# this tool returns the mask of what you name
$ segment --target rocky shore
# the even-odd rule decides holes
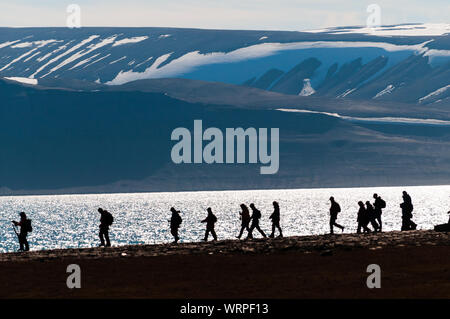
[[[390,232],[375,234],[343,234],[261,239],[245,241],[229,240],[215,242],[127,246],[107,248],[95,248],[34,251],[27,253],[0,253],[0,298],[450,298],[450,233],[429,231]],[[381,289],[368,289],[366,284],[368,264],[380,264],[383,276]],[[82,288],[70,290],[66,285],[67,274],[66,267],[70,264],[78,264],[82,271]]]
[[[121,246],[109,248],[95,247],[97,248],[64,249],[33,251],[26,253],[8,253],[0,254],[0,262],[17,261],[31,261],[36,260],[43,261],[61,258],[78,258],[82,259],[150,257],[176,255],[192,255],[203,254],[207,255],[218,254],[267,254],[278,252],[294,251],[299,252],[318,252],[324,255],[332,255],[334,250],[342,250],[363,249],[376,250],[388,247],[405,247],[436,246],[441,245],[450,247],[450,234],[445,232],[430,231],[413,231],[403,232],[397,231],[381,233],[320,235],[269,239],[237,240],[225,240],[214,242],[205,242],[170,244]]]

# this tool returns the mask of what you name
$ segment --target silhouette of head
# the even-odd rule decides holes
[[[21,218],[26,218],[26,216],[25,212],[20,212],[20,214],[19,214]]]
[[[207,209],[208,214],[212,214],[212,210],[209,206]]]
[[[172,213],[175,213],[176,211],[174,207],[171,207],[170,210]]]
[[[407,195],[407,192],[405,191],[401,192],[404,194],[402,195]]]
[[[361,201],[359,201],[358,204],[360,207],[364,207],[364,203]]]
[[[279,208],[279,205],[277,201],[275,201],[274,200],[273,205],[275,208]]]
[[[255,209],[255,206],[252,202],[250,205],[250,208]]]
[[[102,208],[98,208],[98,212],[101,213],[103,213],[104,210]]]
[[[373,194],[373,198],[376,198],[374,199],[378,198],[378,194],[374,193],[376,194]]]
[[[332,198],[331,196],[329,200],[332,202],[334,202],[334,197],[332,195]]]
[[[240,204],[240,207],[243,209],[247,208],[246,207],[246,205],[244,204]]]
[[[366,201],[366,205],[368,206],[372,206],[371,205],[370,201]]]

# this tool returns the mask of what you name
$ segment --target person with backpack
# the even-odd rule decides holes
[[[382,209],[386,208],[386,203],[379,195],[375,193],[373,196],[373,197],[375,200],[373,204],[374,208],[375,216],[375,218],[379,226],[378,231],[382,232],[382,221],[381,217],[382,213]]]
[[[246,238],[253,238],[253,230],[256,229],[260,232],[261,235],[265,238],[267,237],[259,225],[259,221],[262,216],[260,211],[256,208],[254,204],[253,203],[249,205],[252,210],[252,214],[251,219],[252,223],[249,230],[248,237]]]
[[[174,238],[174,243],[177,243],[179,239],[178,232],[180,226],[182,222],[182,219],[180,215],[180,211],[177,211],[173,206],[170,210],[172,213],[171,219],[169,220],[170,224],[171,233]]]
[[[211,208],[207,208],[208,215],[207,216],[204,220],[201,221],[202,223],[206,223],[206,230],[204,240],[206,242],[210,233],[212,234],[214,241],[217,241],[217,236],[215,232],[215,223],[217,222],[217,218],[213,213]]]
[[[272,232],[269,236],[269,238],[274,238],[275,230],[278,229],[279,231],[279,237],[283,237],[282,231],[280,225],[280,210],[278,202],[274,201],[273,203],[274,209],[274,211],[270,217],[270,218],[272,221]]]
[[[12,221],[15,227],[20,226],[20,232],[17,234],[20,246],[19,251],[29,251],[29,244],[27,238],[29,232],[32,232],[32,229],[31,220],[27,218],[25,212],[20,212],[20,220],[19,222],[15,221]]]
[[[404,190],[402,194],[403,202],[400,206],[402,210],[402,226],[401,230],[414,230],[417,228],[417,224],[412,221],[413,216],[412,212],[414,208],[412,202],[412,200],[409,194],[405,191]]]
[[[374,208],[370,202],[371,201],[366,201],[366,212],[368,219],[371,224],[373,228],[374,232],[377,232],[379,228],[379,225],[376,220],[376,216]]]
[[[249,228],[250,220],[251,220],[250,213],[248,208],[245,204],[241,204],[240,206],[242,211],[238,214],[240,214],[241,226],[240,232],[237,238],[240,239],[245,229],[247,232],[249,232]]]
[[[371,231],[367,226],[369,222],[369,217],[367,216],[367,212],[364,203],[361,201],[358,202],[359,208],[359,209],[357,217],[357,221],[358,225],[357,229],[357,233],[360,234],[362,228],[364,233],[370,233]]]
[[[99,246],[102,247],[102,246],[107,247],[111,247],[111,245],[109,237],[109,228],[112,224],[114,220],[112,214],[108,212],[108,211],[101,208],[99,208],[98,211],[101,215],[100,222],[100,227],[99,225],[100,230],[99,234],[100,242],[101,242]],[[105,243],[106,240],[106,245]]]
[[[330,214],[330,223],[329,221],[330,229],[330,234],[334,234],[334,226],[335,226],[341,229],[343,233],[345,227],[338,224],[336,222],[338,214],[341,210],[340,205],[335,201],[334,197],[330,197],[331,206],[329,210]]]

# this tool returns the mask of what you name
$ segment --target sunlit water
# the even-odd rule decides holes
[[[60,248],[97,246],[99,242],[98,233],[99,215],[96,208],[101,207],[113,213],[115,220],[110,232],[112,245],[163,243],[172,241],[168,220],[171,214],[169,210],[171,206],[181,210],[183,221],[180,230],[181,242],[200,241],[204,234],[205,226],[199,222],[206,217],[206,208],[211,206],[218,219],[216,230],[219,239],[234,239],[239,230],[239,203],[254,203],[262,212],[261,226],[266,233],[270,233],[270,222],[269,217],[273,210],[272,201],[276,200],[280,203],[281,213],[281,225],[286,236],[299,235],[323,234],[329,232],[328,219],[329,197],[333,195],[343,208],[338,218],[338,222],[346,227],[345,232],[356,232],[357,201],[373,200],[372,196],[375,191],[388,203],[383,213],[384,230],[399,230],[401,225],[401,211],[398,205],[402,202],[401,193],[405,188],[412,196],[414,207],[414,220],[418,225],[418,229],[432,229],[433,225],[447,222],[448,218],[446,212],[450,210],[450,186],[429,186],[425,187],[398,187],[281,190],[196,192],[74,195],[0,197],[0,241],[0,252],[6,252],[18,250],[17,239],[11,224],[12,219],[18,220],[20,211],[25,211],[33,222],[33,232],[28,236],[32,250]]]

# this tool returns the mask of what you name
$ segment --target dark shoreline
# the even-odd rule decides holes
[[[0,298],[207,298],[267,298],[274,299],[297,298],[450,298],[450,234],[431,231],[410,231],[363,235],[352,234],[307,236],[268,240],[236,241],[232,240],[203,243],[127,246],[107,248],[68,249],[31,252],[26,254],[14,253],[0,254]],[[82,288],[71,290],[66,287],[66,267],[70,264],[80,264],[82,275]],[[366,285],[367,273],[366,269],[369,264],[379,264],[382,270],[382,289],[368,289]]]

